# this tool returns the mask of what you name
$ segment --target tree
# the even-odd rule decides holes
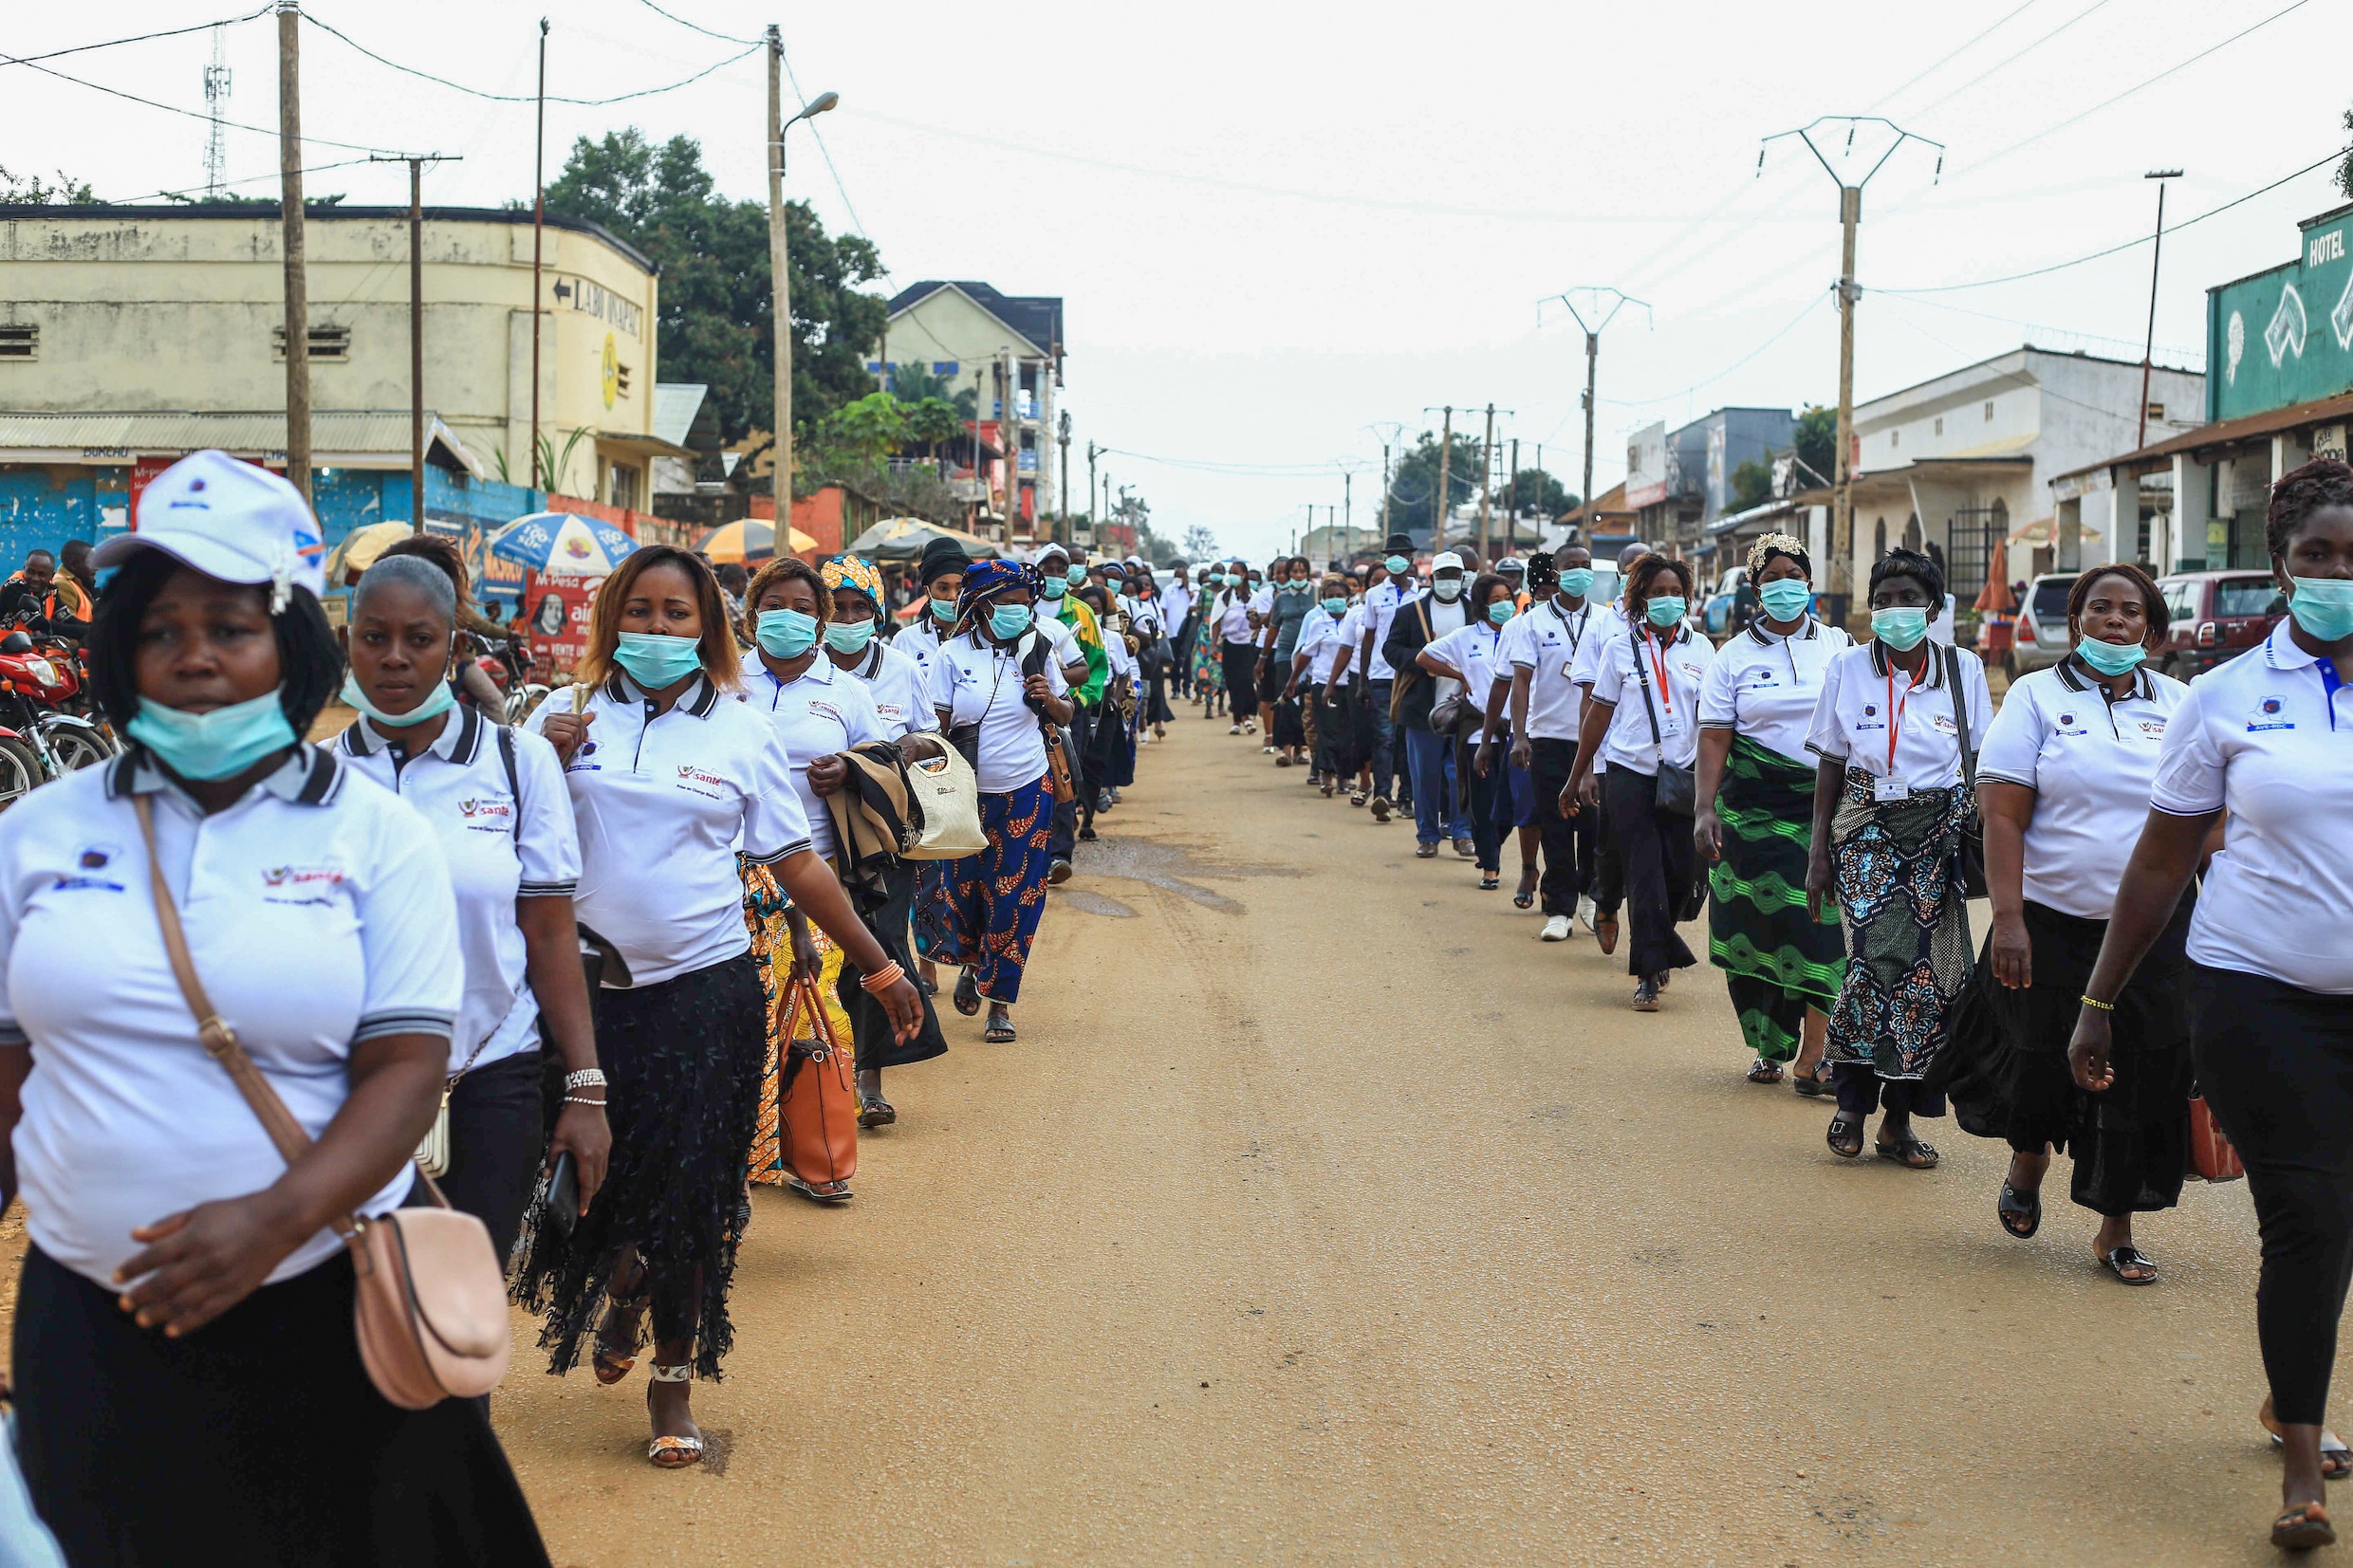
[[[1217,552],[1217,543],[1213,530],[1203,525],[1195,524],[1188,526],[1182,540],[1182,554],[1189,563],[1196,566],[1214,558]]]
[[[706,383],[727,443],[773,425],[773,335],[767,210],[764,201],[732,201],[717,194],[696,141],[680,135],[657,147],[634,126],[598,139],[577,138],[562,174],[545,193],[548,210],[599,223],[660,267],[659,368],[665,379]],[[886,302],[855,286],[883,275],[877,248],[860,236],[830,236],[805,202],[785,208],[793,341],[793,410],[796,436],[875,390],[862,355],[880,337],[886,319]]]
[[[832,412],[813,428],[811,443],[835,464],[846,463],[865,470],[878,467],[911,440],[905,411],[896,397],[888,392],[873,392]]]
[[[930,396],[923,398],[906,410],[907,435],[910,441],[922,443],[933,457],[936,459],[938,447],[955,438],[962,432],[963,422],[956,406],[941,397]]]
[[[1427,430],[1419,434],[1417,445],[1403,455],[1393,471],[1390,487],[1390,527],[1398,531],[1434,525],[1432,503],[1437,486],[1441,454],[1438,437]],[[1449,513],[1477,492],[1485,473],[1478,441],[1462,434],[1454,434],[1448,468],[1446,509]]]
[[[918,404],[928,399],[947,400],[953,397],[954,390],[945,378],[934,375],[927,363],[918,360],[894,361],[890,373],[891,390],[903,404]]]
[[[1736,466],[1731,476],[1733,511],[1743,511],[1765,503],[1773,497],[1773,475],[1771,463],[1751,458]]]
[[[4,166],[0,166],[0,203],[32,205],[88,205],[97,201],[92,187],[86,182],[78,182],[61,170],[57,172],[58,184],[46,184],[37,174],[20,180]]]
[[[2353,151],[2349,151],[2340,164],[2335,175],[2335,180],[2341,193],[2349,198],[2353,198]],[[2353,131],[2353,109],[2348,109],[2343,117],[2343,125],[2349,131]]]
[[[1795,476],[1801,488],[1826,487],[1834,482],[1837,440],[1837,414],[1835,409],[1808,404],[1795,422],[1793,448],[1798,462],[1804,466]]]
[[[1491,499],[1492,506],[1509,509],[1516,497],[1519,507],[1555,520],[1579,505],[1579,498],[1547,471],[1537,468],[1520,470],[1515,480],[1498,486]]]

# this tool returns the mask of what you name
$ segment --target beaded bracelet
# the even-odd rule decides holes
[[[2082,1005],[2108,1013],[2114,1013],[2117,1005],[2111,1002],[2103,1002],[2085,994],[2080,997]]]
[[[862,987],[871,994],[880,995],[904,979],[904,971],[901,966],[896,962],[891,962],[884,968],[863,977],[861,982]]]
[[[564,1103],[596,1106],[602,1108],[607,1106],[607,1101],[601,1098],[592,1098],[581,1096],[567,1095],[564,1098]]]

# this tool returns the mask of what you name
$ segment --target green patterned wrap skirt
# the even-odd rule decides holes
[[[1826,900],[1822,919],[1807,914],[1805,887],[1817,769],[1735,734],[1715,805],[1722,826],[1722,858],[1711,868],[1710,959],[1727,974],[1728,988],[1749,1047],[1766,1061],[1786,1062],[1796,1055],[1806,1007],[1828,1012],[1836,1002],[1846,961],[1845,942],[1835,903]]]

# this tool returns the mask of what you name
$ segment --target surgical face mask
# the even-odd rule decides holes
[[[1345,613],[1349,600],[1344,596],[1324,598],[1321,601],[1322,608],[1336,618]]]
[[[955,602],[954,599],[935,599],[929,600],[930,611],[935,619],[944,624],[953,622],[955,618]]]
[[[1067,567],[1064,575],[1064,581],[1066,586],[1076,587],[1084,582],[1087,575],[1086,568],[1081,565],[1073,564]]]
[[[1224,583],[1230,588],[1239,587],[1244,583],[1244,577],[1240,574],[1229,573],[1224,576]]]
[[[633,680],[648,691],[660,691],[699,671],[700,653],[698,639],[668,635],[623,632],[620,634],[614,658]]]
[[[2317,640],[2332,643],[2353,635],[2353,580],[2291,577],[2290,614],[2297,624]]]
[[[2107,675],[2123,674],[2142,663],[2147,651],[2142,644],[2117,644],[2085,636],[2079,638],[2076,651],[2085,663],[2098,673]]]
[[[451,686],[447,680],[435,681],[416,708],[399,714],[387,713],[370,702],[353,673],[347,673],[341,692],[342,700],[384,729],[401,729],[422,724],[449,710],[456,700]]]
[[[1410,559],[1400,555],[1392,555],[1385,558],[1383,564],[1388,573],[1393,577],[1404,575],[1411,565]]]
[[[1594,573],[1590,568],[1578,567],[1566,569],[1560,573],[1559,590],[1572,598],[1584,598],[1590,593],[1594,580]]]
[[[1514,603],[1508,600],[1492,601],[1488,607],[1488,617],[1493,624],[1500,626],[1506,623],[1513,617],[1516,607]]]
[[[863,620],[827,623],[824,634],[824,638],[829,648],[844,654],[856,654],[863,651],[875,636],[876,622],[870,618]]]
[[[296,744],[297,739],[282,707],[280,691],[274,690],[259,697],[204,713],[187,712],[143,699],[126,728],[127,735],[154,752],[171,770],[185,779],[202,781],[225,779],[242,772],[269,755]]]
[[[1907,651],[1918,645],[1927,636],[1928,616],[1925,607],[1899,606],[1874,609],[1871,614],[1871,622],[1875,637],[1898,652]]]
[[[1002,604],[991,607],[990,614],[991,630],[998,639],[1009,640],[1019,636],[1032,625],[1034,614],[1032,605],[1026,604]]]
[[[1450,602],[1460,597],[1464,587],[1463,581],[1459,576],[1433,578],[1432,592],[1439,600]]]
[[[1783,578],[1763,584],[1758,590],[1758,598],[1767,614],[1773,619],[1784,621],[1793,620],[1805,613],[1810,605],[1812,597],[1809,584],[1805,580]]]
[[[755,637],[762,649],[772,656],[788,660],[807,653],[815,644],[820,634],[820,623],[815,616],[790,609],[759,612],[755,623]]]
[[[1687,600],[1683,596],[1659,594],[1652,596],[1646,602],[1646,618],[1652,626],[1663,629],[1675,626],[1684,618],[1688,609]]]
[[[1044,595],[1048,600],[1059,600],[1066,594],[1070,584],[1062,579],[1054,578],[1046,578],[1042,584]]]

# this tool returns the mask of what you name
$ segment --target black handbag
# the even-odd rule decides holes
[[[1641,635],[1638,632],[1631,636],[1633,655],[1655,746],[1659,753],[1656,783],[1656,808],[1667,814],[1690,818],[1695,816],[1695,774],[1693,768],[1668,763],[1663,755],[1663,742],[1648,679],[1648,672],[1639,644]]]
[[[1981,816],[1975,803],[1975,752],[1956,650],[1948,646],[1945,650],[1945,663],[1952,694],[1964,785],[1969,796],[1969,825],[1964,829],[1959,853],[1959,870],[1966,896],[1978,899],[1989,895]]]

